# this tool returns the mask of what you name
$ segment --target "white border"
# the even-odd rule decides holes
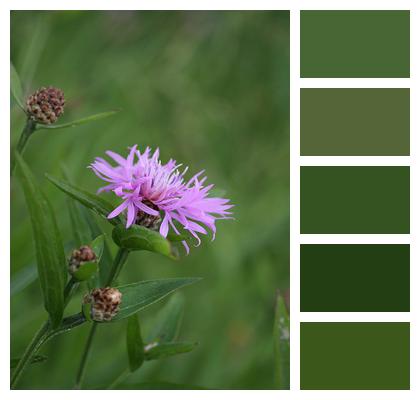
[[[291,337],[291,391],[147,391],[101,392],[104,398],[136,398],[159,399],[170,396],[174,399],[212,399],[216,397],[226,399],[236,396],[246,399],[258,396],[268,399],[295,399],[332,400],[343,399],[400,400],[420,398],[420,388],[416,378],[420,375],[420,327],[420,291],[418,290],[420,258],[419,242],[420,236],[420,195],[419,191],[420,173],[420,141],[419,137],[420,127],[418,114],[420,109],[419,65],[420,11],[419,2],[415,0],[342,0],[244,0],[240,1],[218,0],[209,1],[175,0],[144,2],[137,0],[90,0],[63,0],[57,3],[51,0],[25,1],[2,0],[1,5],[0,27],[3,40],[0,41],[0,50],[3,55],[1,80],[4,90],[9,87],[9,64],[8,60],[10,31],[9,10],[66,9],[72,10],[105,9],[133,10],[137,9],[248,10],[291,10],[291,126],[290,130],[291,142]],[[411,165],[411,235],[399,235],[398,243],[411,243],[411,311],[409,317],[411,324],[411,384],[411,391],[299,391],[299,321],[305,319],[326,320],[327,316],[317,312],[310,316],[299,312],[299,243],[306,240],[315,243],[324,242],[316,235],[299,235],[299,165],[314,165],[309,162],[327,165],[332,162],[353,166],[351,158],[315,161],[299,156],[299,87],[323,87],[411,87],[411,154],[402,165]],[[371,79],[299,79],[299,13],[300,9],[411,9],[411,79],[406,79]],[[19,399],[28,396],[41,399],[56,399],[57,391],[9,391],[9,332],[10,324],[8,307],[3,316],[3,323],[0,332],[2,350],[0,384],[3,398]],[[3,128],[0,143],[4,155],[0,159],[4,181],[8,183],[9,159],[9,97],[7,92],[0,98]],[[390,243],[397,239],[389,235],[350,235],[364,243]],[[9,256],[9,226],[2,224],[0,241],[3,259]],[[8,287],[0,291],[2,304],[9,304],[9,270],[4,266],[1,270],[3,285]],[[90,398],[93,394],[88,391],[81,391],[76,394],[71,391],[59,391],[60,399],[73,399],[75,395],[82,398]],[[381,312],[379,316],[368,315],[368,317],[394,321],[395,315]],[[350,243],[345,235],[331,235],[325,243],[345,239],[344,243]],[[9,196],[4,196],[0,199],[3,210],[9,210]],[[329,317],[347,320],[350,315],[339,313]],[[375,160],[390,166],[387,160]]]

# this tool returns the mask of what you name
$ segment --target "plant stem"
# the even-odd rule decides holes
[[[82,357],[77,374],[76,381],[76,383],[74,389],[81,389],[82,382],[86,371],[87,361],[88,361],[91,350],[92,343],[98,326],[97,322],[93,322],[88,337],[82,356]]]
[[[22,132],[18,142],[16,146],[15,152],[19,154],[22,154],[25,148],[29,138],[35,130],[36,128],[36,123],[32,119],[28,118]],[[13,175],[16,163],[16,159],[12,153],[11,170],[11,175]]]
[[[32,358],[36,353],[41,346],[48,333],[49,327],[49,322],[45,322],[35,335],[26,349],[24,353],[20,359],[12,375],[11,380],[11,389],[14,389],[21,375],[26,367],[30,362]]]
[[[125,380],[130,374],[131,373],[129,369],[128,368],[124,370],[116,377],[116,379],[105,389],[109,390],[113,389],[119,384]]]
[[[75,389],[81,389],[81,387],[84,377],[87,364],[91,350],[91,348],[98,324],[93,322],[82,356],[77,375],[76,380]],[[119,249],[114,259],[110,274],[106,282],[106,286],[110,286],[113,282],[118,276],[129,255],[129,250],[120,248]]]
[[[32,339],[25,351],[14,371],[11,380],[11,388],[14,389],[18,381],[26,367],[30,364],[31,359],[36,355],[36,353],[45,342],[54,332],[49,329],[49,321],[47,320],[41,327]],[[68,282],[64,290],[64,305],[66,306],[68,303],[72,294],[78,283],[72,277]]]

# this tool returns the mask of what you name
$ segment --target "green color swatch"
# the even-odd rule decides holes
[[[303,166],[301,170],[300,197],[300,216],[301,234],[392,234],[408,234],[410,230],[410,171],[408,166],[384,167],[364,167],[357,166],[311,167]]]
[[[410,248],[408,244],[303,244],[300,248],[300,308],[302,312],[410,312]]]
[[[311,323],[301,323],[300,336],[300,384],[302,390],[405,390],[410,388],[410,327],[408,322],[381,322],[373,323],[355,322]]]
[[[301,89],[301,119],[300,123],[301,135],[301,155],[306,156],[408,156],[410,152],[410,90],[406,88],[350,89],[343,89]]]
[[[339,77],[361,78],[366,77],[380,78],[393,77],[410,77],[410,11],[379,10],[355,11],[356,10],[332,11],[316,10],[318,11],[301,11],[300,18],[301,77],[305,78],[318,77],[332,78]]]

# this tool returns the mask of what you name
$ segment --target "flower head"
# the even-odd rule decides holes
[[[47,88],[43,87],[39,89],[28,98],[26,102],[26,111],[31,118],[37,122],[44,124],[51,124],[55,122],[62,113],[63,115],[65,102],[63,91],[57,88],[51,87]]]
[[[148,146],[142,154],[135,145],[131,149],[126,159],[110,150],[105,153],[118,164],[114,167],[102,158],[96,158],[94,163],[90,166],[98,177],[109,183],[97,192],[112,191],[124,201],[109,214],[107,218],[113,218],[125,211],[127,220],[126,224],[127,228],[136,223],[157,230],[159,225],[159,233],[166,238],[171,227],[177,236],[181,234],[174,222],[178,223],[201,243],[198,233],[208,234],[203,225],[211,231],[214,239],[216,231],[215,220],[228,218],[232,213],[228,211],[232,206],[227,198],[209,197],[209,192],[213,185],[203,186],[207,178],[203,176],[204,170],[198,173],[188,180],[184,179],[188,168],[180,172],[179,167],[175,160],[171,159],[164,165],[159,159],[159,148],[153,154]],[[189,253],[188,244],[183,240],[184,246]]]
[[[118,314],[122,299],[122,295],[120,291],[116,288],[107,287],[105,288],[95,288],[89,293],[84,296],[83,303],[86,304],[90,304],[90,316],[92,320],[100,322],[105,321],[109,321]]]
[[[96,261],[97,257],[95,253],[90,246],[85,245],[77,249],[73,250],[69,260],[68,267],[69,272],[72,274],[78,270],[80,266],[87,262]]]

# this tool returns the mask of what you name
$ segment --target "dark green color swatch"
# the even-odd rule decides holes
[[[384,167],[337,166],[331,167],[311,167],[303,166],[301,170],[300,197],[300,220],[301,234],[371,234],[375,233],[382,234],[408,234],[410,230],[410,172],[408,166]]]
[[[300,120],[301,138],[301,155],[306,156],[407,156],[410,152],[410,92],[408,88],[346,89],[301,89],[301,116]]]
[[[301,11],[300,17],[301,69],[301,77],[305,78],[316,77],[332,78],[337,77],[410,77],[410,11],[379,10],[355,11],[356,10],[332,11],[316,10],[318,11]]]
[[[410,312],[410,248],[408,244],[303,244],[300,248],[300,311],[305,312]]]
[[[383,322],[371,323],[353,322],[315,323],[301,323],[300,336],[300,381],[301,389],[306,390],[402,390],[410,389],[410,327],[408,322]]]

